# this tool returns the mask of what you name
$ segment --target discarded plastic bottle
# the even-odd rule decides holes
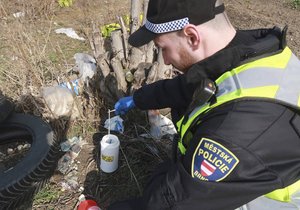
[[[160,123],[161,119],[160,114],[158,110],[149,110],[148,112],[148,116],[150,127],[150,133],[155,139],[159,139],[162,135],[162,132]]]
[[[77,210],[101,210],[96,201],[90,198],[83,195],[82,194],[79,198],[80,203],[79,204],[77,208]]]

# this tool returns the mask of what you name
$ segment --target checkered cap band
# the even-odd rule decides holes
[[[146,19],[145,26],[149,31],[150,31],[154,33],[161,34],[159,33],[163,33],[180,30],[186,25],[189,24],[189,20],[186,16],[186,18],[181,19],[168,22],[159,24],[155,24],[150,22],[147,20]]]

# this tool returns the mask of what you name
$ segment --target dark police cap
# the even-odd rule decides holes
[[[135,32],[129,37],[129,44],[135,47],[139,47],[149,42],[155,38],[159,34],[180,30],[186,25],[189,24],[199,25],[208,21],[214,18],[217,14],[224,12],[224,6],[223,4],[219,6],[215,7],[216,0],[150,0],[149,2],[146,21],[144,25]]]

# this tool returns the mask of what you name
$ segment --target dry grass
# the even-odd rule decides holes
[[[32,26],[25,25],[20,22],[15,22],[13,26],[5,27],[5,29],[10,38],[4,38],[6,45],[4,49],[5,57],[3,56],[1,60],[2,65],[0,70],[1,74],[1,82],[3,84],[3,92],[15,99],[16,98],[21,95],[30,93],[36,95],[40,87],[51,83],[55,77],[54,75],[57,74],[57,70],[47,58],[46,49],[49,39],[47,35],[44,36],[44,43],[41,39],[36,39],[36,32],[32,28]]]
[[[51,30],[51,25],[49,25],[48,33],[45,34],[41,31],[36,31],[35,26],[28,21],[22,20],[23,19],[17,20],[12,19],[11,22],[1,22],[1,29],[6,32],[1,34],[1,38],[5,44],[1,47],[1,65],[0,67],[2,91],[14,99],[21,95],[31,93],[36,96],[40,87],[51,83],[58,69],[56,69],[47,57],[46,50],[49,43],[49,34]]]
[[[168,139],[163,139],[159,141],[152,139],[146,139],[136,136],[148,130],[139,125],[136,124],[129,128],[128,133],[123,135],[117,134],[121,143],[119,166],[118,170],[111,174],[104,173],[100,170],[93,170],[86,174],[86,178],[84,183],[85,189],[84,193],[90,195],[94,196],[102,208],[106,209],[106,207],[114,201],[126,199],[138,196],[141,196],[144,187],[151,173],[158,164],[167,158],[170,153],[171,145],[171,141]],[[96,146],[96,152],[98,151],[98,147]],[[97,161],[95,164],[100,165]],[[130,129],[137,129],[135,131]],[[104,133],[100,134],[101,137]],[[99,158],[95,159],[99,161]]]
[[[0,14],[1,18],[10,16],[10,13],[14,13],[22,11],[26,13],[27,18],[32,20],[41,18],[42,17],[52,15],[58,5],[55,0],[42,0],[44,1],[34,0],[27,1],[25,0],[13,1],[5,0],[1,0],[0,3]]]
[[[101,1],[101,5],[107,6],[107,8],[100,8],[102,12],[98,19],[94,19],[96,12],[87,8],[95,8],[95,2],[90,0],[84,1],[76,1],[78,8],[60,8],[55,0],[40,1],[36,0],[28,1],[22,0],[18,1],[0,0],[0,90],[15,102],[17,111],[37,115],[50,122],[56,132],[62,137],[82,136],[88,143],[77,158],[80,162],[79,166],[79,184],[85,188],[84,193],[93,195],[104,210],[111,202],[133,196],[141,195],[143,187],[152,169],[160,162],[165,159],[170,148],[170,140],[157,141],[153,139],[144,139],[138,136],[148,131],[149,126],[143,113],[132,113],[124,117],[126,132],[122,135],[118,134],[121,144],[119,168],[114,174],[106,174],[98,170],[99,140],[107,131],[103,127],[103,122],[106,118],[107,108],[112,106],[104,101],[96,90],[88,91],[77,97],[78,103],[82,112],[81,118],[71,122],[63,121],[57,121],[53,124],[51,114],[39,96],[41,87],[56,85],[58,79],[64,81],[69,79],[69,73],[75,62],[73,55],[78,52],[91,52],[88,41],[83,42],[53,33],[54,29],[61,27],[73,27],[83,36],[89,36],[90,21],[98,23],[99,19],[109,21],[113,17],[104,14],[119,14],[121,6],[113,10],[117,0],[114,0],[110,3]],[[36,202],[30,203],[32,209],[73,209],[76,205],[80,192],[60,192],[59,180],[63,177],[59,174],[55,174],[48,186],[35,198]],[[20,11],[25,13],[24,17],[16,18],[12,15]],[[78,23],[83,24],[81,27],[75,28]],[[76,23],[71,25],[72,20]],[[98,130],[98,135],[94,135]]]
[[[57,85],[58,81],[70,81],[70,76],[69,71],[73,68],[74,62],[73,55],[77,52],[85,52],[89,49],[86,43],[71,39],[54,33],[54,29],[60,27],[54,20],[53,22],[55,9],[59,5],[53,0],[39,1],[35,0],[33,1],[19,1],[14,5],[12,0],[7,4],[1,1],[0,6],[2,12],[0,26],[2,29],[0,33],[1,46],[0,49],[0,77],[1,91],[13,100],[17,106],[18,111],[25,112],[29,112],[47,119],[53,117],[41,99],[40,95],[40,91],[42,87]],[[13,14],[18,11],[24,12],[24,17],[15,18]]]

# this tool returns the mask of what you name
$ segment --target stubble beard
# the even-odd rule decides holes
[[[182,72],[184,73],[185,72],[194,64],[194,62],[192,58],[184,47],[180,46],[178,50],[180,58],[181,58],[180,65],[174,67],[176,68]]]

